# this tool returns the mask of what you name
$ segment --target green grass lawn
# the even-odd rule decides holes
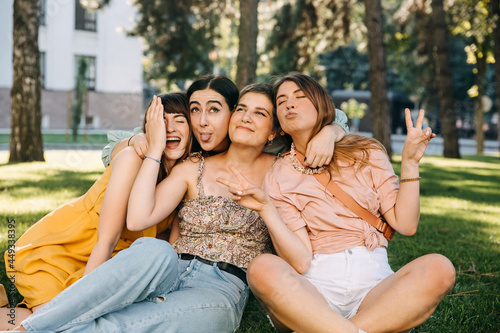
[[[451,293],[443,301],[429,320],[413,332],[462,332],[495,333],[500,332],[500,156],[465,156],[460,160],[426,156],[421,165],[421,213],[421,220],[418,232],[414,237],[395,236],[389,247],[389,260],[394,271],[410,261],[427,253],[440,253],[448,257],[454,264],[457,272],[457,282]],[[46,151],[46,163],[35,162],[20,164],[7,164],[8,152],[0,152],[0,249],[3,253],[7,247],[8,233],[7,219],[15,220],[17,238],[32,224],[56,207],[85,192],[103,171],[99,151]],[[243,318],[239,332],[273,332],[262,309],[252,297]],[[5,285],[9,283],[2,268],[0,272],[0,282]],[[399,165],[396,160],[395,169],[399,174]]]
[[[64,134],[42,134],[42,139],[45,144],[68,144],[70,145],[75,144],[94,145],[98,145],[102,147],[109,143],[108,142],[106,131],[102,134],[90,134],[86,135],[82,134],[78,134],[76,141],[73,141],[71,134],[66,135]],[[0,134],[0,144],[4,144],[8,145],[10,141],[10,134]]]

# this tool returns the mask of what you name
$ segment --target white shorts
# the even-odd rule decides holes
[[[373,251],[369,251],[366,247],[360,246],[332,254],[314,254],[309,271],[303,275],[314,285],[327,301],[332,308],[346,318],[350,318],[356,314],[361,303],[370,290],[385,278],[394,273],[391,269],[388,263],[387,252],[385,248],[377,248]]]

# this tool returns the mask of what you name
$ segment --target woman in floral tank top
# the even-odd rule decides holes
[[[172,170],[171,176],[157,186],[153,177],[159,165],[157,161],[159,154],[169,142],[164,142],[168,132],[164,125],[162,113],[157,110],[148,114],[147,122],[149,147],[131,193],[127,218],[127,229],[142,230],[156,224],[180,205],[179,237],[172,247],[166,242],[151,238],[143,238],[135,242],[127,252],[110,260],[98,270],[57,297],[44,308],[22,323],[27,330],[50,330],[80,332],[104,331],[165,332],[233,332],[238,326],[250,292],[246,282],[246,267],[255,256],[271,252],[271,239],[263,221],[255,211],[243,207],[231,200],[231,195],[225,186],[216,181],[220,177],[235,180],[229,165],[245,171],[253,183],[260,184],[276,157],[262,152],[265,145],[275,137],[270,85],[257,84],[244,89],[229,123],[230,146],[227,151],[211,157],[192,157]],[[192,93],[190,102],[209,99],[213,106],[228,107],[224,97],[210,88]]]
[[[230,120],[227,116],[237,88],[228,78],[209,76],[195,81],[188,91],[193,130],[201,148],[224,153],[204,159],[200,154],[185,162],[166,183],[156,189],[151,182],[150,172],[157,168],[157,149],[164,145],[176,145],[175,141],[165,142],[160,116],[147,118],[152,133],[158,133],[155,137],[148,137],[148,150],[135,189],[136,196],[131,197],[128,215],[128,229],[139,230],[150,224],[154,225],[157,217],[176,208],[181,200],[179,237],[173,245],[178,254],[165,242],[145,237],[133,244],[130,250],[112,259],[102,268],[47,305],[49,310],[43,311],[23,322],[24,328],[40,330],[105,331],[109,330],[160,332],[233,332],[239,324],[248,296],[245,268],[255,256],[270,251],[270,239],[266,227],[257,213],[232,202],[226,188],[215,181],[217,177],[231,178],[228,163],[250,172],[250,179],[259,184],[275,158],[261,151],[274,138],[272,115],[271,89],[269,85],[255,85],[242,91],[240,101]],[[318,147],[311,147],[313,164],[319,163],[326,157],[316,154]],[[226,137],[228,132],[234,144],[227,150]],[[338,128],[333,133],[338,136]]]

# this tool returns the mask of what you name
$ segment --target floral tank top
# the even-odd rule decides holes
[[[180,236],[173,246],[177,253],[186,253],[199,256],[203,258],[217,262],[226,262],[242,268],[247,268],[251,260],[260,254],[271,252],[271,240],[265,224],[256,211],[244,207],[228,198],[220,196],[205,196],[202,179],[205,159],[201,157],[197,181],[198,198],[192,199],[186,199],[182,201],[179,213],[180,221],[179,225]]]

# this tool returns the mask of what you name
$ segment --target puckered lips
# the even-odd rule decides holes
[[[178,148],[181,142],[181,138],[177,136],[170,136],[166,138],[166,148],[169,149],[174,149]]]
[[[285,114],[285,119],[291,119],[297,116],[298,114],[298,112],[294,110],[295,111],[290,111]]]

